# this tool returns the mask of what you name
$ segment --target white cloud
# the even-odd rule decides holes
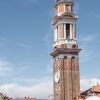
[[[47,98],[48,96],[53,94],[53,84],[52,80],[48,80],[44,78],[40,78],[42,79],[36,79],[41,81],[36,84],[31,86],[23,86],[16,84],[5,84],[0,86],[0,92],[5,93],[6,91],[7,96],[14,97],[14,98],[19,97],[27,97],[25,96],[40,98]],[[91,83],[93,86],[93,84],[98,82],[99,83],[100,83],[100,79],[94,78],[85,78],[80,80],[81,86],[81,90],[83,91],[91,87]]]
[[[85,79],[81,79],[80,83],[81,85],[81,89],[82,91],[87,89],[98,84],[100,84],[100,79],[94,78],[83,78]]]
[[[48,75],[44,77],[39,77],[39,80],[37,76],[37,78],[32,77],[34,78],[30,77],[32,78],[20,78],[22,77],[18,78],[17,77],[12,80],[14,84],[15,83],[16,85],[16,83],[21,85],[21,84],[25,86],[25,85],[30,86],[34,84],[35,85],[40,83],[47,82],[50,80],[51,80],[51,76],[48,76]]]
[[[0,88],[0,92],[4,92],[2,93],[6,92],[7,96],[14,97],[24,97],[28,96],[33,97],[43,98],[47,98],[48,95],[52,94],[52,81],[44,81],[43,83],[39,82],[41,83],[35,85],[29,86],[22,86],[15,84],[9,84],[1,85]]]

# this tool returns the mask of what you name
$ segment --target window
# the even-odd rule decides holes
[[[56,27],[54,31],[54,41],[57,41],[58,37],[58,27]]]
[[[65,5],[66,12],[71,12],[71,6]]]
[[[66,38],[69,39],[70,37],[70,24],[66,24]]]
[[[73,57],[70,59],[75,60],[75,56],[71,56]]]

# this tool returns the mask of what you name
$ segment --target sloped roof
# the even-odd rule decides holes
[[[100,92],[100,85],[98,85],[96,86],[93,87],[94,92]]]
[[[98,86],[93,86],[93,87],[81,93],[81,95],[86,95],[90,93],[94,93],[92,92],[96,93],[100,93],[100,85],[96,85]]]

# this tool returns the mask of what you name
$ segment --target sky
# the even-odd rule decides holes
[[[0,92],[1,92],[11,97],[23,97],[27,96],[41,98],[47,98],[48,96],[53,94],[52,73],[52,58],[50,55],[51,51],[52,53],[53,37],[53,31],[52,20],[54,16],[54,10],[55,0],[43,0],[41,3],[41,0],[0,0]],[[100,82],[100,52],[99,54],[100,48],[100,0],[75,0],[74,11],[79,17],[79,18],[77,22],[77,37],[79,46],[82,50],[80,53],[80,76],[81,90],[84,90],[88,88],[96,81]]]

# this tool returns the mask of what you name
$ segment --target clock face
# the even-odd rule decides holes
[[[60,71],[59,70],[55,73],[55,77],[53,78],[55,78],[55,82],[58,83],[59,83],[60,79]]]

